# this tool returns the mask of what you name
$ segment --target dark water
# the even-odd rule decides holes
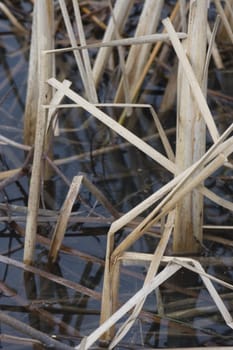
[[[97,292],[97,298],[91,298],[72,289],[58,284],[32,273],[24,273],[22,269],[2,263],[0,267],[0,278],[9,289],[1,291],[0,300],[1,310],[33,327],[57,338],[72,346],[78,345],[81,338],[95,330],[99,323],[100,297],[102,289],[106,243],[106,234],[108,230],[110,214],[84,186],[81,190],[82,201],[77,200],[72,210],[81,216],[88,217],[94,213],[101,223],[80,222],[70,223],[63,243],[76,251],[89,254],[85,257],[61,252],[57,263],[52,266],[47,262],[48,246],[41,243],[36,246],[35,266],[87,287]],[[61,135],[54,140],[54,158],[59,159],[79,155],[79,159],[59,165],[59,169],[71,181],[73,177],[81,172],[100,189],[119,212],[126,212],[170,180],[171,176],[158,165],[133,148],[126,146],[121,138],[107,129],[85,112],[75,109],[64,109],[59,116]],[[159,293],[151,293],[145,304],[144,311],[118,349],[135,349],[140,348],[233,345],[232,330],[224,322],[199,278],[193,274],[181,271],[176,278],[171,279],[161,287]],[[25,104],[29,47],[29,39],[15,34],[10,23],[0,14],[0,48],[1,52],[0,71],[0,134],[17,142],[23,143],[23,116]],[[11,224],[17,212],[12,212],[12,205],[26,207],[28,198],[28,178],[25,177],[1,190],[1,204],[8,205],[9,211],[1,210],[1,216],[13,215],[12,220],[1,220],[0,226],[1,254],[22,262],[24,240]],[[210,273],[231,283],[232,279],[232,249],[230,245],[218,244],[206,239],[203,251],[203,267]],[[162,146],[158,140],[152,118],[147,112],[137,109],[134,114],[134,119],[128,120],[128,127],[141,137],[149,137],[151,145],[163,153]],[[120,284],[120,302],[127,301],[142,285],[146,271],[145,267],[127,267],[127,273],[122,273]],[[44,201],[47,209],[60,210],[69,188],[57,174],[44,187]],[[157,111],[166,82],[167,71],[161,68],[156,78],[151,74],[144,85],[145,92],[141,96],[142,103],[151,103]],[[229,200],[232,196],[232,171],[221,170],[207,181],[208,187]],[[24,151],[0,143],[0,167],[2,171],[20,167],[25,157]],[[218,100],[210,94],[209,102],[218,121],[218,125],[225,129],[232,121],[232,101]],[[232,213],[218,207],[207,200],[205,206],[205,224],[232,225]],[[99,91],[101,102],[110,102],[114,91],[114,74],[107,73]],[[68,55],[61,58],[60,66],[65,66],[67,77],[73,81],[74,89],[80,89],[77,76],[77,71],[71,57]],[[18,9],[16,13],[26,27],[30,28],[30,4],[26,1],[17,1]],[[156,237],[145,237],[133,246],[134,250],[153,253],[157,242]],[[51,220],[45,222],[39,221],[38,232],[45,237],[51,237],[55,222]],[[4,341],[1,336],[0,348],[18,349],[36,349],[41,347]],[[223,296],[229,311],[232,310],[233,293],[215,283],[218,292]],[[140,3],[131,14],[128,33],[133,32],[135,23],[140,13]],[[20,333],[1,322],[0,331],[2,336],[6,334],[22,337]],[[108,107],[104,110],[114,118],[120,116],[121,110]],[[164,123],[170,128],[175,127],[175,112],[171,111],[172,118],[166,119]],[[217,76],[213,70],[214,82],[213,89],[226,93],[221,87]],[[231,241],[232,230],[216,233]],[[118,242],[128,233],[123,230],[115,237]],[[25,229],[25,216],[15,221]],[[217,264],[208,263],[208,256],[216,257]],[[174,131],[170,138],[174,148]],[[104,151],[99,155],[94,155],[97,149]],[[22,12],[28,12],[27,18],[22,16]],[[104,152],[106,146],[113,149]]]

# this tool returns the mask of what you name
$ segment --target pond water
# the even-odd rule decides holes
[[[42,237],[36,246],[35,267],[95,291],[93,296],[86,295],[74,288],[59,284],[32,272],[26,272],[10,263],[0,262],[0,278],[3,283],[0,296],[1,311],[71,346],[78,345],[81,339],[96,329],[99,323],[106,243],[106,237],[112,218],[108,210],[101,205],[87,188],[82,186],[80,196],[75,202],[72,215],[63,243],[67,248],[61,250],[57,264],[48,263],[48,242],[42,239],[51,237],[57,217],[53,215],[46,221],[43,215],[39,217],[38,232]],[[137,150],[82,110],[66,108],[59,112],[60,135],[54,138],[54,157],[61,172],[70,182],[75,175],[82,173],[102,192],[118,212],[125,213],[170,180],[172,176],[160,166]],[[127,349],[204,346],[233,346],[232,330],[225,323],[199,277],[183,270],[174,277],[168,280],[159,290],[148,297],[142,313],[132,329],[116,349]],[[0,134],[18,143],[23,143],[23,120],[27,82],[29,47],[29,35],[21,36],[15,33],[10,22],[0,12],[0,109],[1,113]],[[1,255],[22,262],[24,239],[20,234],[25,228],[25,211],[28,199],[29,177],[25,176],[2,189],[0,193],[1,215],[0,229]],[[225,244],[217,242],[210,230],[206,230],[206,235],[212,236],[205,240],[201,261],[206,271],[231,284],[233,278],[232,259],[232,230],[214,231],[215,235],[226,239]],[[230,93],[222,89],[214,69],[212,69],[212,83],[209,102],[219,126],[224,130],[232,121],[232,99],[223,98]],[[170,71],[158,64],[157,74],[150,73],[144,84],[140,99],[142,103],[152,104],[155,110],[159,108]],[[133,120],[129,118],[127,127],[158,150],[163,152],[152,117],[148,111],[136,108]],[[69,188],[58,174],[54,174],[50,181],[44,184],[42,205],[47,209],[57,211],[61,208]],[[120,302],[125,302],[142,286],[146,271],[146,266],[134,267],[126,266],[122,272],[120,283]],[[1,322],[0,327],[0,348],[17,349],[46,349],[40,345],[12,338],[23,334]],[[0,172],[20,167],[25,159],[25,151],[0,143]],[[232,171],[221,170],[207,181],[208,187],[229,200],[232,199]],[[232,225],[232,213],[205,200],[205,225]],[[78,73],[70,54],[58,58],[59,69],[73,82],[73,89],[80,90]],[[15,15],[30,32],[31,23],[31,1],[15,1],[11,8]],[[99,91],[101,102],[111,102],[116,89],[115,72],[106,72]],[[144,236],[134,245],[133,250],[149,253],[154,251],[158,238],[155,229],[154,234]],[[175,149],[175,109],[169,111],[169,118],[164,118],[163,123],[169,130],[171,144]],[[131,36],[141,10],[141,1],[136,1],[127,28],[127,34]],[[215,287],[221,295],[230,313],[233,307],[233,293],[216,283]],[[101,30],[96,31],[87,16],[85,24],[90,38],[99,38],[102,34]],[[116,119],[122,113],[120,108],[106,107],[102,109]],[[225,50],[227,69],[232,68],[232,54]],[[164,11],[165,17],[175,2],[167,1]],[[123,229],[116,237],[118,243],[128,233]],[[106,8],[99,13],[105,21],[109,18]],[[58,40],[67,44],[67,37],[59,32]],[[215,96],[214,91],[222,93],[222,99]],[[171,67],[175,57],[171,55]],[[72,161],[66,158],[77,157]]]

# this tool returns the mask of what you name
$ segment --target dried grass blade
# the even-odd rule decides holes
[[[215,5],[221,17],[223,24],[228,35],[233,45],[233,33],[232,28],[230,24],[222,7],[220,0],[214,0]]]
[[[233,328],[233,321],[231,316],[221,298],[217,292],[209,278],[199,274],[203,281],[205,285],[221,314],[227,325],[231,328]],[[203,272],[205,272],[200,263],[196,261],[195,261],[194,265],[195,267]]]
[[[101,295],[100,293],[88,288],[81,285],[77,283],[55,275],[51,273],[47,272],[35,267],[28,265],[25,264],[14,259],[9,258],[2,255],[0,255],[0,262],[22,269],[22,270],[34,273],[56,283],[60,284],[64,286],[72,289],[78,292],[88,296],[96,300],[100,300],[101,299]]]
[[[58,253],[62,243],[63,237],[64,239],[65,232],[71,212],[74,203],[76,198],[77,198],[83,178],[83,176],[75,176],[73,179],[65,200],[61,209],[59,217],[53,234],[49,252],[49,256],[52,260],[53,262],[56,261]]]
[[[6,145],[4,144],[10,145],[14,147],[25,151],[29,151],[31,150],[31,146],[24,145],[8,138],[2,135],[0,135],[0,143]]]
[[[220,155],[215,159],[199,173],[198,177],[187,183],[187,181],[181,188],[179,183],[172,192],[171,191],[157,207],[139,224],[137,228],[132,231],[117,247],[112,254],[112,260],[116,259],[121,253],[127,249],[138,239],[153,225],[158,222],[161,218],[174,208],[177,202],[187,193],[192,190],[211,174],[215,171],[221,166],[222,166],[225,160],[225,155]],[[179,188],[179,190],[176,189]]]
[[[150,283],[157,273],[160,264],[172,232],[173,227],[174,223],[174,210],[168,214],[167,223],[166,221],[165,229],[163,233],[159,243],[154,253],[146,276],[143,285],[145,286]],[[140,313],[144,305],[145,299],[142,299],[135,307],[131,315],[123,324],[119,329],[117,333],[112,341],[110,345],[110,349],[116,346],[121,340],[128,332],[133,325]]]
[[[88,188],[88,189],[97,199],[115,218],[119,217],[120,214],[118,212],[112,205],[99,189],[86,177],[88,176],[83,175],[83,185]]]
[[[149,106],[150,110],[151,113],[153,118],[158,132],[160,136],[160,138],[165,150],[168,157],[172,162],[175,162],[175,156],[169,141],[167,136],[159,119],[157,114],[152,106]]]
[[[217,49],[215,41],[216,36],[220,21],[220,17],[218,16],[217,16],[212,33],[210,32],[210,28],[208,23],[207,26],[207,35],[209,44],[208,49],[206,56],[206,60],[203,75],[203,81],[209,81],[207,80],[208,76],[208,70],[211,57],[211,55],[215,58],[220,57],[220,56]]]
[[[217,68],[219,69],[223,69],[224,67],[224,65],[220,54],[216,43],[215,41],[215,37],[217,32],[215,34],[215,28],[216,30],[218,25],[217,20],[216,20],[212,33],[211,32],[209,24],[207,26],[207,35],[209,43],[209,47],[213,46],[212,47],[212,53],[213,59]],[[208,57],[208,54],[207,55]]]
[[[86,346],[82,347],[82,343],[74,348],[77,350],[84,349],[89,349],[92,344],[98,339],[110,328],[122,317],[129,311],[138,303],[143,299],[156,288],[160,285],[179,270],[180,266],[172,264],[164,268],[163,271],[158,274],[152,281],[142,288],[121,307],[107,320],[91,334],[87,337],[86,337],[84,341],[85,345]]]
[[[220,206],[221,206],[231,211],[233,211],[233,203],[229,201],[224,199],[217,195],[212,191],[203,186],[197,189],[206,197],[212,201]]]
[[[56,54],[68,52],[73,51],[78,51],[86,49],[96,48],[115,47],[121,45],[119,46],[139,45],[151,43],[162,42],[169,42],[170,38],[168,34],[163,33],[161,34],[155,34],[147,35],[135,38],[128,38],[99,43],[99,42],[86,45],[87,46],[78,46],[63,48],[64,49],[46,50],[45,53],[47,54],[56,53]],[[177,32],[177,36],[179,39],[183,39],[187,38],[187,33]]]
[[[59,0],[59,3],[62,13],[66,28],[72,47],[72,51],[73,51],[74,55],[80,74],[85,90],[89,100],[91,101],[91,94],[90,89],[88,85],[86,73],[82,60],[80,53],[76,50],[73,50],[73,49],[77,47],[77,42],[75,36],[70,19],[66,4],[64,0]]]
[[[181,258],[177,259],[178,258],[174,258],[173,261],[186,268],[199,274],[199,275],[202,279],[207,289],[225,321],[227,325],[231,328],[233,328],[233,321],[231,316],[221,298],[214,287],[211,281],[212,280],[213,280],[222,284],[231,289],[233,289],[233,285],[230,284],[220,280],[206,273],[199,262],[191,258],[189,263],[187,259],[186,261]]]
[[[130,100],[125,102],[131,102],[132,100],[133,90],[136,83],[147,60],[150,51],[151,45],[145,45],[141,47],[131,46],[127,59],[125,70],[125,74],[128,80],[130,89],[129,94]],[[149,35],[156,32],[157,27],[159,22],[164,0],[156,0],[158,1],[150,0],[146,0],[144,3],[142,12],[136,29],[135,36],[136,37],[143,35]],[[123,87],[124,75],[123,73],[115,98],[115,102],[121,102],[123,99]],[[150,18],[150,20],[147,19]]]
[[[3,2],[0,2],[0,9],[8,18],[13,25],[17,30],[19,32],[24,35],[28,33],[28,32],[24,27],[17,19],[8,8]]]
[[[134,1],[132,0],[125,1],[117,0],[114,7],[113,11],[113,15],[111,18],[105,31],[103,39],[103,42],[107,42],[114,38],[115,36],[115,27],[113,17],[114,16],[116,22],[118,26],[118,28],[119,32],[124,25],[124,24],[128,15],[129,11],[132,6]],[[110,47],[106,48],[102,47],[101,48],[98,53],[94,64],[93,71],[94,80],[96,85],[97,86],[101,77],[108,59],[111,53],[112,49]]]
[[[50,107],[48,112],[48,116],[46,132],[48,132],[48,130],[51,126],[51,121],[54,127],[54,132],[57,136],[58,134],[58,129],[56,132],[57,125],[57,121],[53,119],[56,113],[57,108],[55,107]],[[60,91],[57,91],[53,97],[50,103],[50,105],[59,105],[63,98],[64,98],[64,94]],[[70,87],[72,83],[70,81],[66,80],[64,80],[63,84],[69,88]]]
[[[205,121],[214,142],[216,142],[219,136],[219,134],[211,113],[209,109],[205,98],[202,92],[199,84],[195,76],[195,75],[186,55],[169,18],[166,18],[163,23],[170,37],[172,44],[177,55],[179,59],[187,79],[190,85],[191,90],[201,113]]]
[[[208,279],[221,285],[224,287],[228,288],[231,290],[233,290],[233,285],[209,274],[204,271],[200,271],[200,270],[196,268],[194,263],[198,261],[194,259],[181,257],[182,258],[165,256],[163,259],[164,262],[173,262],[178,264],[186,268],[191,271],[208,278]]]
[[[186,11],[186,1],[184,0],[179,0],[180,14],[181,22],[182,26],[182,30],[183,32],[187,32],[187,28]]]
[[[198,162],[177,176],[164,186],[141,203],[117,220],[113,222],[110,228],[109,233],[110,237],[112,235],[132,220],[139,215],[176,186],[183,179],[187,176],[190,176],[191,173],[201,165],[207,163],[211,159],[210,157],[216,156],[219,152],[223,151],[222,147],[226,146],[221,144],[228,136],[232,132],[233,128],[233,124],[228,127],[228,128],[220,137],[217,142],[213,145],[211,147]],[[229,142],[230,148],[233,141],[231,137]],[[229,140],[228,139],[227,144],[228,145]]]
[[[70,89],[63,86],[64,85],[54,78],[47,80],[50,85],[59,90],[63,91],[64,94],[91,114],[107,126],[113,130],[128,141],[147,155],[163,166],[168,170],[173,173],[175,172],[175,165],[169,160],[161,154],[146,143],[136,136],[131,132],[122,126],[99,109],[87,101],[79,95]]]
[[[97,94],[94,83],[92,70],[89,55],[87,49],[82,50],[82,51],[83,60],[86,72],[87,82],[88,85],[90,90],[91,97],[91,101],[94,103],[98,103],[98,99]],[[77,0],[72,0],[75,16],[79,36],[81,45],[86,45],[86,40],[80,12],[79,5]]]
[[[157,43],[154,48],[150,55],[150,56],[142,72],[134,89],[133,94],[132,100],[135,101],[137,97],[139,91],[142,85],[146,75],[147,74],[157,55],[162,45],[162,41],[161,41]],[[173,9],[173,10],[170,17],[171,21],[172,21],[176,19],[178,15],[179,6],[179,2],[177,2]],[[187,34],[183,33],[184,37],[183,36],[184,40],[187,36]],[[163,35],[164,33],[164,29],[162,33]]]
[[[32,340],[31,340],[33,344],[32,346],[38,347],[38,344],[35,343],[39,341],[40,343],[39,347],[43,346],[44,345],[49,348],[52,347],[52,348],[56,348],[58,350],[72,350],[73,348],[54,339],[50,336],[28,325],[23,322],[18,320],[14,317],[10,316],[5,313],[1,311],[0,312],[0,319],[1,323],[4,323],[18,331],[29,336],[33,338]]]
[[[120,64],[119,66],[123,77],[123,81],[122,86],[125,98],[125,100],[128,104],[130,101],[130,86],[128,76],[128,74],[126,70],[125,56],[125,52],[123,47],[121,46],[117,46],[117,50],[119,58],[119,62]],[[111,0],[108,0],[108,2],[112,15],[113,20],[114,22],[115,30],[115,34],[117,39],[120,39],[120,33],[117,21],[116,21],[114,16],[113,9],[111,2]],[[132,110],[131,108],[127,108],[126,111],[128,116],[130,116],[132,114]],[[119,123],[121,124],[120,120]]]

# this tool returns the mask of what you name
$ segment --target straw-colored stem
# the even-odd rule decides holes
[[[125,71],[129,84],[130,89],[129,94],[131,101],[134,87],[137,82],[142,70],[144,67],[148,57],[150,51],[151,45],[145,45],[142,47],[131,46],[126,64]],[[136,30],[135,37],[143,35],[150,34],[156,32],[164,2],[164,0],[156,0],[158,1],[150,0],[146,0],[144,4],[143,10]],[[115,102],[122,102],[124,94],[123,91],[123,82],[124,76],[123,76],[118,88],[115,99]],[[130,100],[125,102],[131,102]],[[150,18],[150,20],[147,19]]]
[[[50,247],[49,255],[53,262],[55,262],[57,258],[59,250],[61,246],[65,233],[68,222],[74,202],[77,197],[83,178],[82,176],[75,176],[70,187],[65,200],[61,209],[61,212],[56,225],[53,235]]]
[[[28,211],[25,236],[24,259],[25,264],[31,264],[33,261],[34,251],[36,239],[37,221],[37,216],[39,204],[40,197],[41,183],[42,159],[42,155],[44,147],[44,139],[46,127],[46,111],[43,107],[44,100],[46,99],[46,93],[45,84],[41,79],[40,86],[40,102],[38,108],[38,114],[41,118],[37,118],[36,129],[35,142],[35,146],[31,177],[30,184],[28,204]],[[46,56],[42,54],[41,57],[41,65],[44,66]],[[43,77],[40,78],[43,79]]]
[[[139,149],[173,173],[175,172],[175,166],[173,162],[172,162],[150,146],[134,134],[122,126],[99,109],[93,105],[76,93],[64,85],[54,78],[48,80],[49,84],[59,90],[61,89],[65,95],[78,104],[87,111],[111,129],[133,144]]]
[[[3,2],[0,2],[0,10],[4,13],[15,28],[15,30],[23,35],[27,34],[28,32],[26,28],[21,24],[13,14]]]
[[[93,103],[97,103],[98,101],[97,93],[95,88],[93,76],[90,59],[89,54],[87,48],[86,50],[82,50],[82,55],[86,73],[88,86],[89,86],[91,96],[91,100]],[[73,5],[76,21],[78,31],[81,45],[86,45],[86,40],[80,12],[79,5],[77,1],[73,0]]]
[[[34,114],[37,120],[31,120],[30,122],[36,123],[35,140],[35,147],[31,179],[30,184],[28,205],[29,209],[27,219],[25,240],[24,259],[25,263],[29,264],[33,262],[33,257],[35,244],[35,240],[37,225],[37,213],[39,205],[41,185],[42,162],[41,160],[45,145],[45,137],[47,118],[47,112],[42,105],[47,103],[51,97],[51,89],[46,82],[47,78],[52,75],[53,66],[52,62],[53,56],[49,57],[43,53],[42,49],[48,49],[52,47],[52,35],[41,35],[44,32],[51,34],[53,26],[53,4],[44,0],[39,2],[36,2],[34,10],[35,30],[33,37],[35,46],[32,54],[35,60],[36,68],[35,76],[33,78],[33,71],[30,71],[31,76],[29,77],[30,81],[35,80],[32,86],[32,93],[29,98],[30,108],[34,106],[36,112]],[[30,136],[34,137],[34,131],[30,134],[33,128],[29,130]],[[36,104],[33,100],[33,96],[36,97]],[[26,117],[30,118],[31,117],[28,113]]]
[[[39,90],[40,86],[39,82],[41,78],[41,72],[40,59],[42,50],[52,50],[54,47],[54,15],[53,2],[43,1],[34,4],[31,42],[30,50],[29,69],[27,87],[26,105],[24,115],[24,142],[28,145],[33,145],[35,141],[36,125],[39,109],[38,105],[40,92]],[[46,58],[46,63],[43,74],[45,81],[50,77],[53,76],[54,66],[54,55],[52,54]],[[47,97],[46,101],[49,101],[51,97],[51,91]]]
[[[177,265],[173,264],[169,265],[153,279],[151,283],[150,283],[145,286],[140,290],[131,298],[118,310],[98,328],[91,334],[86,338],[84,340],[83,345],[82,343],[78,346],[74,349],[80,350],[89,349],[92,344],[98,339],[110,328],[122,317],[136,305],[136,304],[141,302],[145,297],[166,280],[177,272],[181,267]]]
[[[110,40],[115,38],[115,33],[114,18],[118,26],[118,30],[122,30],[121,29],[124,25],[125,21],[127,18],[129,11],[133,4],[133,0],[124,1],[118,0],[117,0],[113,11],[114,20],[112,16],[109,22],[103,38],[103,42],[110,41]],[[93,70],[93,75],[96,86],[97,86],[100,80],[112,50],[110,47],[106,48],[102,47],[98,52],[94,65]]]
[[[161,260],[164,254],[171,235],[172,230],[174,221],[174,211],[169,213],[166,225],[161,239],[155,251],[146,276],[144,282],[144,287],[148,283],[150,283],[157,273],[160,265]],[[117,345],[121,339],[125,336],[136,320],[138,316],[144,305],[145,300],[144,298],[141,302],[136,305],[130,317],[124,323],[120,328],[116,335],[111,344],[111,348]],[[117,261],[119,265],[119,260],[117,260]]]
[[[225,12],[221,4],[220,0],[214,0],[215,4],[216,7],[221,17],[223,24],[225,30],[232,44],[233,44],[233,31],[230,22],[229,22]],[[230,15],[232,12],[229,11]],[[231,21],[232,23],[232,19],[231,17]],[[229,7],[225,8],[228,9],[228,8]]]
[[[113,262],[127,249],[147,231],[151,227],[156,224],[159,220],[171,210],[174,209],[175,205],[190,191],[192,190],[208,177],[211,174],[224,164],[224,155],[220,155],[215,159],[207,166],[200,172],[199,176],[195,178],[191,181],[187,183],[183,187],[177,186],[179,189],[176,194],[176,188],[154,209],[150,215],[139,224],[137,228],[132,231],[125,239],[121,244],[119,244],[112,254],[112,260]]]
[[[205,124],[204,120],[201,116],[196,104],[193,100],[193,95],[186,77],[181,66],[179,66],[177,106],[177,131],[176,156],[177,172],[179,173],[201,158],[205,151],[206,137]],[[196,252],[201,248],[202,240],[203,208],[203,198],[200,192],[194,191],[189,193],[177,204],[173,245],[173,249],[175,253],[180,252]],[[207,33],[207,3],[201,0],[190,2],[190,8],[188,32],[188,37],[185,42],[187,58],[188,56],[197,80],[202,88],[204,96],[206,93],[206,81],[203,82],[203,77],[206,55]]]

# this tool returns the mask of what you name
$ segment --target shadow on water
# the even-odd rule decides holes
[[[88,334],[98,326],[103,278],[106,241],[106,235],[112,218],[108,211],[98,203],[95,197],[84,185],[73,207],[73,218],[70,222],[57,263],[51,265],[48,260],[48,242],[45,238],[51,238],[56,218],[39,221],[38,232],[42,237],[36,248],[36,268],[81,285],[92,291],[96,292],[93,297],[31,272],[26,272],[10,264],[0,264],[0,309],[21,321],[72,346],[77,345],[83,336]],[[65,109],[59,113],[60,135],[54,139],[54,153],[58,168],[70,180],[79,173],[83,174],[102,191],[115,208],[120,212],[127,212],[167,182],[172,177],[158,165],[127,144],[118,136],[80,109]],[[175,279],[168,280],[157,292],[150,295],[138,320],[128,335],[117,349],[127,349],[222,345],[233,346],[232,331],[226,326],[199,277],[182,270]],[[0,107],[1,117],[0,134],[22,144],[23,124],[28,64],[29,40],[15,34],[10,23],[0,13],[0,49],[1,53],[0,70]],[[25,229],[25,211],[16,213],[13,206],[18,205],[26,210],[28,191],[28,178],[24,177],[0,190],[1,218],[0,228],[1,254],[22,261],[23,249],[23,238],[20,234]],[[206,271],[231,283],[233,277],[232,262],[232,230],[224,231],[225,244],[219,243],[216,236],[206,230],[205,246],[200,260]],[[232,99],[224,97],[229,93],[229,75],[212,69],[209,103],[223,131],[232,121]],[[163,152],[151,114],[138,108],[134,114],[134,118],[127,118],[126,126],[161,152]],[[158,111],[168,78],[168,73],[164,67],[158,63],[156,76],[152,74],[144,84],[140,99],[141,103],[150,103]],[[56,210],[60,209],[69,188],[57,174],[52,179],[44,186],[43,203],[47,209]],[[121,276],[120,292],[120,302],[124,302],[142,286],[146,271],[144,267],[128,267]],[[228,199],[232,198],[232,171],[220,170],[215,176],[208,179],[206,185],[220,195]],[[0,143],[0,169],[4,171],[20,167],[24,159],[24,151]],[[41,345],[23,340],[20,346],[19,339],[4,338],[5,335],[23,337],[21,333],[14,330],[2,323],[0,327],[0,348],[5,348],[7,342],[8,349],[42,349]],[[205,224],[232,225],[232,213],[205,200]],[[74,64],[70,57],[64,56],[60,64],[66,77],[73,80],[74,89],[80,89]],[[174,148],[175,129],[175,104],[171,109],[162,114],[162,123],[169,129],[168,134]],[[153,252],[158,239],[156,234],[142,238],[134,245],[134,249],[149,253]],[[17,1],[19,6],[16,16],[25,21],[24,25],[30,28],[31,5],[26,1]],[[101,85],[100,97],[111,101],[113,74],[109,71]],[[227,305],[229,312],[233,307],[233,294],[217,284],[215,286]],[[115,119],[120,116],[121,110],[111,107],[103,109]],[[136,6],[130,18],[130,33],[138,16],[138,9]],[[90,213],[95,215],[96,222],[75,220],[77,215],[88,218]],[[116,237],[119,242],[128,231],[122,230]],[[61,158],[77,157],[74,161],[68,160],[60,164]],[[232,65],[232,56],[226,54],[228,60]],[[26,11],[29,15],[27,19],[21,16]]]

